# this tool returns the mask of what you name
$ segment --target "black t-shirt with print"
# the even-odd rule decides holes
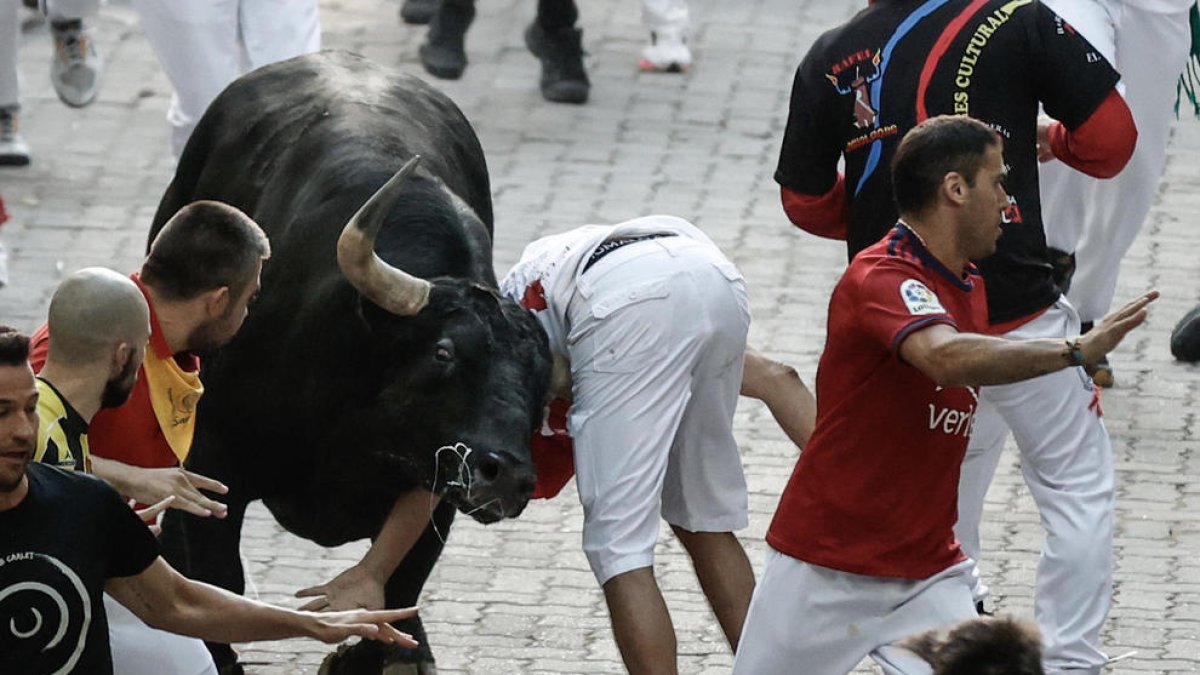
[[[108,629],[102,601],[103,587],[108,578],[136,575],[146,569],[159,555],[157,542],[146,526],[112,488],[94,477],[32,462],[28,465],[29,491],[24,500],[14,508],[0,513],[0,631],[0,673],[40,674],[62,673],[112,674]]]
[[[1075,30],[1037,0],[880,0],[843,26],[822,35],[799,66],[792,91],[790,114],[775,179],[783,186],[801,194],[821,195],[834,186],[839,157],[845,157],[846,190],[850,202],[848,248],[851,256],[882,238],[897,218],[890,176],[890,160],[903,134],[925,118],[942,114],[967,114],[985,122],[1001,133],[1009,176],[1006,187],[1013,201],[1004,218],[1004,230],[995,255],[979,264],[985,278],[991,323],[1000,323],[1027,315],[1051,305],[1058,295],[1051,279],[1039,201],[1036,150],[1036,121],[1040,101],[1047,113],[1073,129],[1090,117],[1119,79],[1118,73]]]

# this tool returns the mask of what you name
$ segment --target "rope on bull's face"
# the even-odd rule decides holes
[[[442,452],[450,452],[458,458],[457,475],[456,479],[448,479],[445,483],[446,490],[453,487],[461,488],[469,498],[472,480],[472,476],[467,463],[467,459],[474,450],[460,441],[453,445],[441,446],[435,453],[435,463],[433,475],[434,488],[439,478]],[[438,529],[437,523],[433,516],[437,501],[434,493],[432,490],[429,504],[430,520],[436,535],[442,544],[446,543],[445,535]]]
[[[473,453],[473,449],[461,442],[457,442],[453,445],[441,446],[435,453],[435,463],[433,477],[435,486],[440,474],[441,456],[443,452],[450,452],[458,458],[457,474],[456,478],[447,480],[444,485],[445,489],[454,488],[460,488],[463,492],[467,503],[473,503],[473,474],[468,465],[467,458]],[[429,505],[430,515],[430,520],[436,535],[442,543],[446,543],[445,536],[438,528],[433,516],[436,505],[435,496],[431,490],[431,497]],[[499,497],[495,497],[490,500],[476,506],[464,514],[470,516],[501,501]]]

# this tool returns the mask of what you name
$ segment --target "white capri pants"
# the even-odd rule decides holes
[[[20,102],[18,75],[18,53],[19,45],[21,0],[0,0],[0,108],[17,108]],[[60,20],[93,17],[98,10],[99,0],[43,0],[43,8],[51,20]],[[47,49],[47,63],[51,58],[49,49]]]
[[[970,562],[960,563],[926,579],[914,580],[857,575],[804,562],[770,548],[761,579],[754,592],[734,662],[733,675],[845,675],[868,655],[889,675],[920,675],[932,673],[929,663],[896,643],[929,630],[945,628],[976,617],[969,584]]]
[[[1110,311],[1115,293],[1120,263],[1139,232],[1156,197],[1165,162],[1176,97],[1176,83],[1188,57],[1191,41],[1188,12],[1192,2],[1176,0],[1160,5],[1179,5],[1176,12],[1159,12],[1141,8],[1138,3],[1115,0],[1044,0],[1045,4],[1073,25],[1122,74],[1121,91],[1131,110],[1139,134],[1135,152],[1123,171],[1112,179],[1098,180],[1055,161],[1040,166],[1042,214],[1049,246],[1076,254],[1077,268],[1068,296],[1085,322],[1097,321]]]
[[[209,105],[228,84],[250,70],[321,49],[317,0],[134,0],[145,33],[175,91],[166,117],[171,128],[171,148],[176,159],[180,156],[192,131]]]
[[[1038,507],[1045,533],[1035,584],[1035,617],[1046,643],[1044,662],[1047,672],[1097,673],[1108,660],[1099,647],[1099,637],[1111,604],[1113,564],[1114,471],[1110,439],[1094,404],[1094,386],[1082,368],[1074,367],[1015,384],[982,388],[973,432],[961,472],[956,535],[968,556],[980,561],[981,549],[979,527],[985,497],[1010,428],[1020,451],[1022,474]],[[1004,335],[1011,339],[1074,337],[1079,332],[1079,319],[1070,303],[1063,297],[1038,318]],[[977,582],[975,593],[978,600],[986,594],[986,587]]]
[[[113,672],[117,675],[217,675],[217,670],[211,656],[202,640],[152,628],[106,593],[103,597],[108,622],[113,664]]]
[[[744,283],[736,268],[713,246],[677,235],[628,245],[609,253],[588,270],[590,297],[577,290],[568,307],[569,344],[574,398],[568,425],[573,438],[578,490],[584,512],[583,549],[600,585],[622,573],[651,566],[661,518],[688,531],[730,532],[747,526],[747,492],[740,458],[731,425],[738,397],[750,313]]]

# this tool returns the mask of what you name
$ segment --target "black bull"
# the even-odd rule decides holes
[[[182,205],[208,198],[239,207],[264,228],[273,250],[263,269],[261,293],[236,339],[203,362],[205,388],[188,467],[229,485],[227,519],[201,519],[172,513],[165,524],[164,549],[185,574],[242,593],[244,586],[238,548],[246,504],[260,498],[287,530],[328,547],[376,535],[396,497],[421,487],[445,495],[423,535],[384,587],[389,608],[414,605],[440,550],[456,507],[485,523],[520,514],[535,478],[527,446],[546,399],[550,362],[546,338],[528,311],[498,296],[491,255],[492,211],[486,166],[479,142],[465,117],[446,97],[414,78],[396,75],[353,55],[323,52],[260,69],[231,84],[214,102],[196,128],[155,217],[151,238]],[[355,214],[414,154],[423,157],[406,181]],[[428,302],[413,315],[398,303],[392,284],[416,284],[416,298],[427,288]],[[386,655],[388,661],[431,662],[425,647]],[[377,663],[385,649],[371,646],[351,652],[352,658]],[[427,646],[419,620],[398,624]],[[211,645],[220,665],[234,659],[227,646]],[[375,664],[345,672],[379,672]]]

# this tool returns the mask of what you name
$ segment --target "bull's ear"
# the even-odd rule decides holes
[[[498,305],[500,301],[500,297],[497,291],[494,289],[484,285],[476,283],[472,283],[470,288],[472,293],[478,297],[485,297],[490,299]]]

